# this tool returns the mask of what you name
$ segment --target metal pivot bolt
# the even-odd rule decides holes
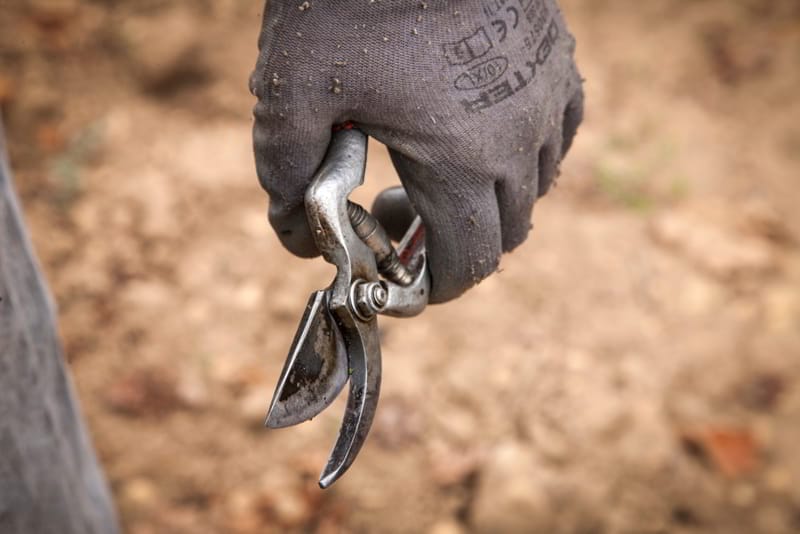
[[[388,293],[382,282],[368,282],[361,280],[357,280],[351,285],[350,300],[350,305],[355,315],[360,319],[364,321],[368,321],[382,310],[386,304],[388,299]]]

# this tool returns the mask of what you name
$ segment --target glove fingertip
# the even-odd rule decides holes
[[[373,203],[371,210],[372,215],[376,217],[393,241],[400,241],[403,237],[416,216],[416,212],[412,206],[405,189],[401,186],[396,186],[384,190],[378,195]]]
[[[271,201],[269,212],[269,221],[282,244],[288,251],[297,256],[304,258],[313,258],[320,254],[309,228],[303,204],[287,212]]]

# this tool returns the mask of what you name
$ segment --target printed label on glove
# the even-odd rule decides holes
[[[508,68],[508,60],[503,56],[490,59],[471,68],[457,78],[454,85],[457,89],[464,90],[470,90],[483,87],[492,83],[502,76]]]
[[[461,99],[461,103],[467,113],[474,113],[492,106],[509,98],[526,87],[535,79],[537,69],[546,62],[560,33],[558,25],[552,17],[545,0],[488,0],[484,5],[484,13],[489,20],[488,26],[482,26],[471,35],[459,41],[442,45],[444,54],[450,66],[463,65],[469,67],[454,79],[454,87],[463,91],[483,90],[474,98]],[[522,48],[532,58],[521,65],[510,66],[506,56],[497,56],[470,66],[468,66],[508,39],[510,32],[522,32]]]
[[[445,56],[451,65],[462,65],[470,62],[485,55],[493,46],[491,41],[485,29],[481,27],[473,34],[455,43],[445,43],[443,46]]]

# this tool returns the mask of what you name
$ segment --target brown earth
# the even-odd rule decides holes
[[[6,117],[16,177],[33,237],[58,303],[63,339],[87,417],[128,532],[348,532],[779,533],[800,531],[800,183],[800,8],[796,1],[562,1],[578,43],[579,64],[587,81],[587,116],[555,190],[536,207],[536,230],[524,246],[504,259],[501,271],[455,303],[430,308],[419,319],[383,321],[385,379],[373,433],[352,470],[330,490],[319,491],[315,482],[338,427],[341,403],[309,424],[271,432],[260,425],[308,292],[328,284],[333,270],[323,262],[295,259],[282,249],[265,222],[265,198],[255,180],[249,137],[252,98],[246,88],[260,19],[258,2],[20,0],[0,6],[0,105]],[[373,143],[362,202],[396,180],[384,148]]]

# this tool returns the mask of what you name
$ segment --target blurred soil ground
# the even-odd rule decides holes
[[[587,116],[555,190],[536,206],[536,229],[526,244],[503,260],[502,271],[453,304],[429,308],[420,319],[383,322],[385,366],[382,399],[370,439],[350,473],[331,490],[319,492],[315,482],[338,427],[341,403],[308,425],[268,432],[261,423],[308,293],[328,283],[333,271],[324,262],[295,259],[281,248],[265,222],[266,198],[257,185],[251,153],[248,75],[255,61],[261,5],[254,1],[136,1],[18,0],[0,5],[0,106],[6,119],[16,179],[36,246],[58,304],[63,337],[84,409],[128,532],[332,532],[777,533],[800,531],[800,115],[800,5],[796,1],[562,0],[574,33],[587,92]],[[372,144],[367,185],[356,197],[364,203],[396,180],[384,148]]]

